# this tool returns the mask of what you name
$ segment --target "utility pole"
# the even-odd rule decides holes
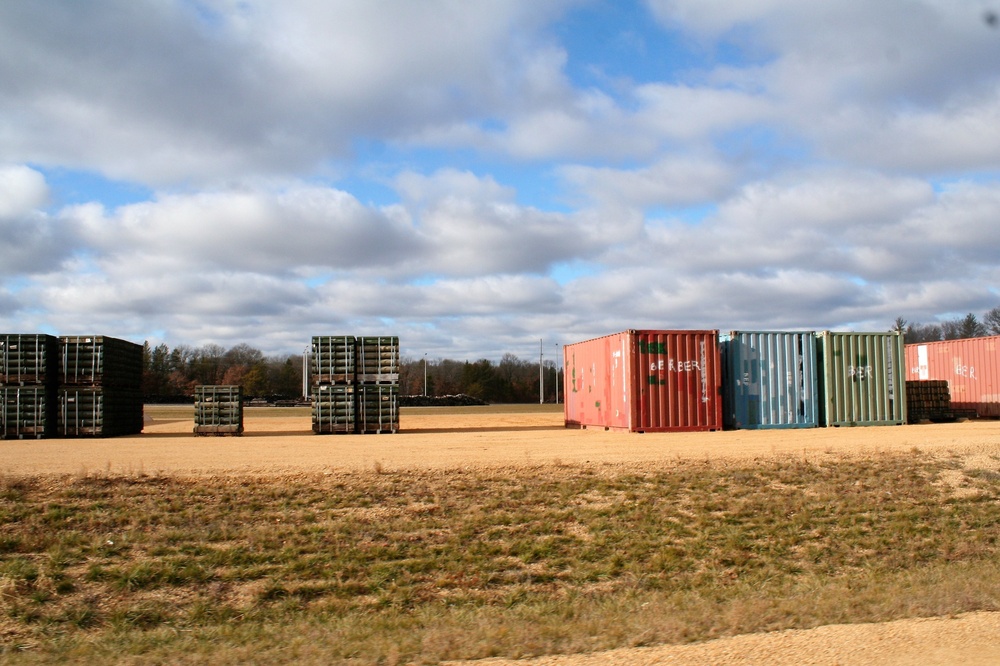
[[[541,338],[540,341],[539,369],[540,385],[540,394],[539,392],[540,399],[540,404],[544,404],[544,379],[543,366],[542,362],[543,354],[542,348],[543,342]]]
[[[427,354],[425,351],[424,356],[424,389],[423,394],[425,398],[427,395]]]

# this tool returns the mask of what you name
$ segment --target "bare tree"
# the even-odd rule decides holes
[[[983,324],[987,333],[994,335],[1000,335],[1000,306],[993,308],[986,313],[983,318]]]
[[[912,323],[907,325],[904,335],[904,341],[908,344],[939,341],[945,338],[941,326],[936,324],[928,324]]]

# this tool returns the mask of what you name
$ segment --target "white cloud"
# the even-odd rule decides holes
[[[355,137],[399,138],[474,115],[491,114],[515,100],[552,96],[551,86],[563,87],[556,50],[532,36],[565,2],[533,0],[501,3],[401,2],[360,3],[353,2],[205,3],[194,9],[183,3],[117,2],[105,12],[82,6],[3,5],[0,9],[0,148],[12,160],[96,168],[113,177],[156,184],[217,182],[259,173],[286,173],[315,167],[332,155],[348,156]]]
[[[251,271],[263,274],[290,274],[313,266],[339,270],[392,266],[414,251],[420,253],[421,242],[407,220],[389,211],[366,208],[349,194],[333,189],[301,185],[274,193],[266,191],[232,191],[164,196],[155,201],[123,206],[109,216],[97,213],[89,206],[69,209],[66,216],[76,219],[88,243],[101,257],[124,261],[140,271],[144,265],[177,270],[202,270]]]
[[[646,5],[662,26],[607,26],[633,30],[628,60],[590,52],[565,31],[594,7],[574,0],[518,0],[504,3],[205,0],[197,2],[109,2],[100,7],[0,2],[0,175],[0,312],[13,323],[196,344],[250,342],[271,350],[296,350],[314,333],[398,331],[412,346],[444,356],[532,350],[540,337],[569,341],[631,327],[887,327],[895,316],[926,321],[950,311],[980,311],[995,304],[1000,275],[995,223],[1000,209],[1000,34],[983,24],[980,5],[969,0],[804,3],[791,1],[649,0]],[[104,174],[157,192],[150,200],[125,203],[93,174]],[[86,173],[84,191],[75,193],[74,168]],[[55,212],[52,201],[77,202]]]
[[[646,167],[635,169],[616,169],[608,167],[567,166],[560,169],[561,176],[583,196],[605,205],[630,206],[642,208],[650,206],[681,206],[702,203],[716,200],[728,191],[736,180],[735,169],[716,158],[685,155],[670,155]]]
[[[49,195],[49,191],[42,174],[28,167],[19,165],[12,165],[6,166],[0,165],[0,219],[8,219],[29,214],[46,204]]]
[[[56,269],[72,250],[74,237],[59,219],[54,219],[40,209],[47,203],[49,192],[43,175],[34,169],[19,165],[0,166],[0,276],[24,273],[31,274],[43,273]]]

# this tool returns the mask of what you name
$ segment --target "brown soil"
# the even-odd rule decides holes
[[[75,474],[84,473],[202,475],[257,473],[305,473],[331,470],[495,468],[514,469],[527,466],[588,464],[662,466],[689,459],[747,462],[791,455],[814,459],[847,454],[864,456],[913,450],[963,458],[966,466],[1000,470],[1000,421],[991,421],[883,427],[641,434],[564,428],[560,411],[501,411],[495,408],[454,410],[406,409],[400,419],[400,432],[389,435],[314,435],[308,410],[291,410],[287,415],[247,409],[243,437],[195,437],[189,408],[148,408],[151,417],[142,435],[107,439],[0,441],[0,474]],[[875,625],[848,625],[729,638],[698,645],[621,650],[595,655],[548,657],[522,662],[533,665],[588,666],[599,664],[947,664],[962,663],[968,665],[1000,663],[1000,613],[976,613],[954,618],[900,621]],[[487,659],[490,666],[515,663]]]

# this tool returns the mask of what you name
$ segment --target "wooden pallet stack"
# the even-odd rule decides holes
[[[0,334],[0,439],[38,439],[53,436],[56,432],[58,415],[57,404],[59,349],[59,340],[54,336],[43,334]]]
[[[226,435],[241,436],[244,430],[243,411],[243,394],[242,387],[237,385],[201,385],[195,387],[195,420],[194,433],[201,436],[212,435],[222,436]]]

